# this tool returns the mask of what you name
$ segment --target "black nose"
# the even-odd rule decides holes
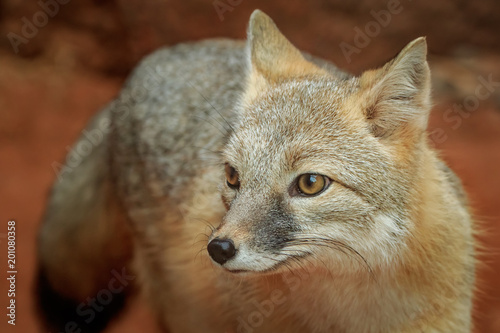
[[[222,265],[230,259],[235,255],[236,251],[234,244],[232,240],[215,238],[208,244],[207,249],[210,255],[214,261]]]

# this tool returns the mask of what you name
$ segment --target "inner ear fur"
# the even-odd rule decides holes
[[[367,120],[374,135],[378,137],[386,137],[403,129],[410,129],[425,130],[427,126],[430,104],[430,71],[426,59],[427,47],[425,38],[421,37],[409,43],[396,57],[381,68],[363,73],[360,78],[361,96],[357,96],[361,108]]]

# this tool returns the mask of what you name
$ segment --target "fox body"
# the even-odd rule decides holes
[[[341,72],[335,66],[301,53],[284,37],[266,14],[256,10],[250,19],[247,43],[225,40],[210,40],[163,49],[146,58],[132,74],[118,98],[89,124],[88,133],[98,130],[101,122],[112,124],[100,144],[79,165],[63,172],[54,186],[39,240],[40,290],[42,305],[56,299],[78,302],[99,292],[110,278],[112,271],[127,268],[137,277],[135,285],[144,293],[164,330],[173,332],[470,332],[475,256],[472,222],[460,181],[429,146],[425,130],[430,109],[430,75],[426,59],[426,41],[422,38],[413,41],[386,65],[357,77]],[[87,323],[87,330],[104,328]]]

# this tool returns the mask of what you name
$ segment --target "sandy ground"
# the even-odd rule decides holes
[[[17,228],[17,272],[16,293],[17,319],[15,328],[7,324],[5,314],[0,313],[0,332],[40,332],[34,315],[32,291],[36,252],[35,245],[37,231],[44,208],[48,190],[55,177],[52,163],[63,159],[68,147],[76,139],[90,117],[116,95],[130,67],[145,53],[161,42],[169,44],[182,40],[205,37],[204,34],[242,37],[246,20],[251,6],[242,7],[232,13],[242,19],[230,18],[225,23],[221,21],[204,33],[193,22],[192,33],[176,33],[174,28],[158,29],[160,22],[145,30],[145,41],[135,37],[136,29],[127,44],[131,52],[119,65],[114,65],[116,55],[98,55],[95,60],[81,61],[92,50],[99,50],[110,45],[61,28],[57,32],[57,43],[46,52],[38,53],[35,46],[34,55],[15,55],[7,46],[0,49],[0,272],[6,272],[6,237],[7,221],[15,219]],[[486,249],[479,272],[479,290],[475,312],[477,332],[491,333],[500,332],[500,170],[500,85],[494,86],[487,97],[462,115],[459,120],[450,121],[445,112],[455,104],[465,105],[482,81],[479,77],[500,82],[500,56],[496,49],[483,47],[490,42],[487,34],[481,33],[483,46],[466,50],[459,48],[452,54],[443,54],[438,38],[430,39],[430,62],[434,77],[435,106],[430,120],[429,133],[443,157],[462,179],[471,199],[473,209],[483,231],[480,239]],[[309,39],[307,28],[311,26],[320,32],[328,18],[325,12],[302,29],[294,28],[290,23],[282,29],[290,38],[304,49],[334,61],[344,68],[357,72],[385,61],[414,36],[402,34],[391,39],[388,33],[375,40],[359,55],[353,56],[352,62],[347,62],[337,48],[322,47],[322,34]],[[117,321],[110,326],[108,332],[156,332],[155,325],[147,308],[141,301],[135,301]],[[361,18],[357,21],[346,14],[336,23],[351,33],[354,25],[362,25],[365,19]],[[7,279],[1,278],[0,286],[0,311],[4,312],[7,305]],[[185,17],[193,16],[190,22],[203,19],[200,13],[183,7]],[[278,15],[301,16],[293,1],[287,12]],[[128,19],[129,25],[138,26],[143,18],[124,15]],[[161,31],[166,32],[171,40],[165,41],[158,37]],[[114,42],[116,54],[122,52],[119,40]],[[126,5],[128,11],[134,11],[132,2]],[[177,25],[185,24],[177,15]],[[110,31],[121,30],[111,26]]]

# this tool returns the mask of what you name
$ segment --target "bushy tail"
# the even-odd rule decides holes
[[[131,291],[134,277],[128,267],[131,251],[131,242],[125,215],[115,196],[109,171],[108,154],[109,111],[105,110],[93,119],[68,155],[64,166],[60,165],[58,177],[52,188],[49,202],[39,236],[38,249],[38,276],[36,290],[38,300],[37,309],[47,329],[59,332],[73,331],[90,332],[101,332],[112,317],[118,313],[125,303],[125,295]]]

